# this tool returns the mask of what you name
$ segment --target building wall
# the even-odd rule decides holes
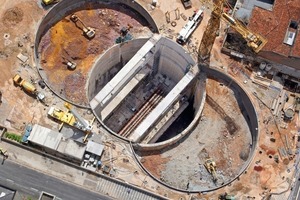
[[[268,62],[271,63],[276,70],[276,71],[281,72],[288,75],[298,78],[300,78],[300,58],[291,58],[280,55],[273,52],[262,52],[260,53],[259,54],[259,58]]]

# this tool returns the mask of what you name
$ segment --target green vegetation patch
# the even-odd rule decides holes
[[[22,136],[18,135],[14,133],[12,133],[6,132],[4,136],[5,138],[16,141],[20,143],[21,143],[22,139]]]

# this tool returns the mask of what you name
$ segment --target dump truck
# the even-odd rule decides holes
[[[16,74],[13,78],[13,81],[15,85],[19,86],[26,92],[36,97],[40,100],[43,101],[45,97],[41,92],[38,92],[35,86],[29,82],[23,79],[20,75]]]

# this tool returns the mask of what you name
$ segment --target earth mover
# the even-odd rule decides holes
[[[211,158],[207,158],[204,164],[204,165],[209,173],[213,176],[213,181],[215,182],[217,181],[216,170],[216,164]]]
[[[44,94],[41,93],[37,91],[36,87],[32,84],[21,77],[21,76],[17,74],[13,77],[13,81],[15,85],[19,86],[26,92],[36,97],[41,101],[43,101],[45,97]]]

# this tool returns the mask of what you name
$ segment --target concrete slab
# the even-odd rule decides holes
[[[61,139],[63,136],[61,133],[54,131],[45,127],[43,127],[37,124],[34,124],[31,132],[29,138],[28,136],[28,141],[41,146],[44,146],[51,149],[56,150],[59,144]]]

